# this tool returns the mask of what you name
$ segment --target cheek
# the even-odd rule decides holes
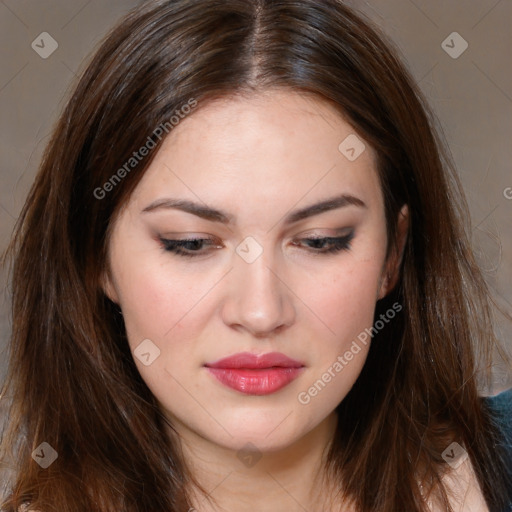
[[[360,260],[338,265],[327,272],[311,276],[303,288],[302,295],[307,298],[307,304],[316,312],[319,319],[328,329],[328,336],[338,346],[349,341],[363,330],[372,325],[382,265],[380,258],[372,258],[373,259]]]
[[[173,396],[173,400],[182,403],[188,399],[179,383],[187,382],[187,374],[200,358],[196,341],[200,334],[201,326],[201,315],[205,316],[200,300],[214,284],[215,279],[192,279],[191,277],[169,272],[169,268],[161,268],[154,260],[151,265],[140,264],[121,269],[118,275],[120,286],[120,300],[129,344],[140,375],[158,400],[164,402]],[[150,353],[150,364],[146,365],[143,357],[139,359],[138,354],[146,354]],[[145,346],[144,351],[138,348]]]
[[[321,312],[318,316],[321,323],[329,328],[318,327],[315,349],[311,354],[311,372],[297,397],[299,403],[306,406],[311,417],[321,416],[333,410],[348,393],[359,376],[364,365],[370,346],[371,338],[370,334],[373,323],[378,283],[380,275],[381,260],[359,261],[333,272],[329,279],[324,278],[315,292],[308,294],[308,304],[312,305],[311,309]]]
[[[197,279],[187,273],[181,273],[171,270],[167,265],[156,262],[153,257],[148,263],[140,262],[133,262],[120,269],[117,281],[120,285],[120,303],[123,313],[127,331],[131,344],[139,338],[152,338],[162,341],[171,338],[177,331],[181,331],[181,320],[187,321],[188,316],[193,310],[196,314],[200,309],[200,300],[216,282],[213,276]]]

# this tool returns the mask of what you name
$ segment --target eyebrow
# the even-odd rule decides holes
[[[177,209],[197,216],[210,221],[231,225],[235,223],[235,218],[232,214],[184,199],[167,198],[163,198],[155,201],[143,209],[141,213],[146,213],[161,209]],[[325,212],[344,207],[351,206],[366,208],[367,206],[361,199],[349,194],[342,194],[305,207],[291,212],[284,218],[284,224],[289,225],[299,221]]]

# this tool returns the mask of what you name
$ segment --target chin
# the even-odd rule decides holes
[[[257,453],[266,453],[279,452],[287,448],[297,440],[294,436],[287,436],[269,439],[268,432],[263,432],[259,433],[255,433],[237,436],[235,433],[233,439],[226,440],[226,443],[220,444],[225,448],[234,451],[238,453],[255,451]]]
[[[231,436],[227,435],[223,429],[223,435],[219,439],[210,439],[223,447],[236,451],[245,449],[248,443],[253,444],[260,452],[276,452],[284,449],[300,439],[307,431],[301,432],[291,421],[292,414],[283,421],[286,415],[281,415],[276,419],[269,417],[266,421],[261,418],[257,421],[248,420],[244,422],[235,424],[232,422],[223,424]]]

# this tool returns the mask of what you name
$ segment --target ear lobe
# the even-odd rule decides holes
[[[385,276],[381,282],[378,299],[385,297],[396,285],[399,278],[400,268],[406,244],[409,225],[409,211],[407,205],[403,205],[399,213],[397,222],[396,239],[393,249],[389,256],[384,270]]]
[[[102,274],[100,281],[100,285],[103,291],[108,298],[113,302],[119,305],[119,301],[117,293],[111,279],[110,272],[106,269]]]

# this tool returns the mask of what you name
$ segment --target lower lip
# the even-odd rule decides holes
[[[209,372],[223,384],[242,393],[252,395],[265,395],[273,393],[281,389],[298,377],[304,367],[296,368],[290,368],[278,367],[262,369],[238,369],[230,368],[226,369],[206,367]]]

